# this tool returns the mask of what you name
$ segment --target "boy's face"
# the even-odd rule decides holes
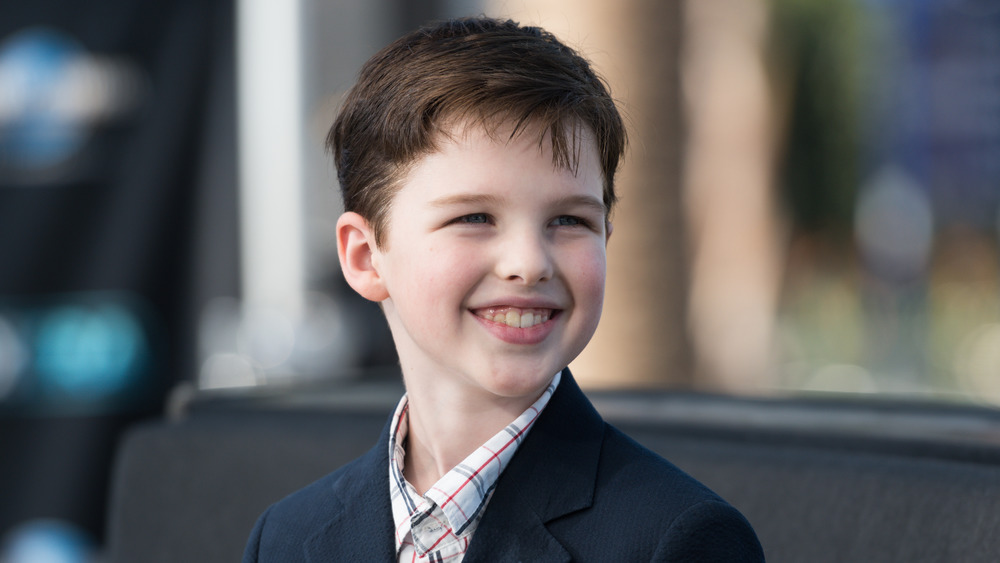
[[[469,392],[513,399],[536,397],[555,373],[580,353],[597,328],[603,301],[608,230],[602,196],[602,178],[595,145],[589,136],[584,137],[577,173],[555,166],[548,141],[540,145],[531,131],[507,142],[506,135],[498,135],[499,143],[472,126],[440,141],[440,150],[416,162],[392,201],[385,248],[373,250],[372,261],[388,296],[383,305],[409,385],[431,385],[441,392]]]

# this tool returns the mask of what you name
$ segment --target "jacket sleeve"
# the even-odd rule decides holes
[[[710,500],[694,505],[679,516],[672,524],[662,539],[653,558],[657,562],[740,562],[753,563],[765,561],[762,548],[749,522],[732,506],[722,501]]]

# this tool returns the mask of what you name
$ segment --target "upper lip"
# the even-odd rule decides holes
[[[555,300],[539,297],[512,297],[492,299],[475,306],[471,306],[470,309],[475,310],[504,307],[512,307],[522,309],[541,309],[560,310],[562,307]]]

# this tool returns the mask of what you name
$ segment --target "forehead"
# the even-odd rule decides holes
[[[447,118],[438,123],[431,144],[440,150],[440,144],[447,143],[475,142],[488,139],[499,145],[521,144],[526,145],[534,144],[538,150],[552,157],[555,165],[573,169],[583,151],[590,150],[597,151],[596,139],[589,127],[578,120],[558,120],[550,123],[539,118],[518,120],[507,117],[479,117],[475,118]]]
[[[439,192],[446,189],[477,190],[499,189],[521,183],[554,192],[579,190],[596,191],[597,200],[602,201],[603,179],[596,142],[587,129],[580,127],[565,131],[560,137],[534,124],[519,128],[509,121],[492,127],[478,122],[462,122],[441,128],[435,139],[433,150],[410,163],[401,177],[400,189],[416,184],[424,192]]]

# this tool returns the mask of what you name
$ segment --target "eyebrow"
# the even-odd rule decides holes
[[[471,193],[467,194],[459,194],[449,195],[429,201],[429,205],[440,208],[461,205],[495,205],[501,202],[503,198],[488,194],[482,194]],[[583,195],[577,195],[568,197],[558,200],[557,205],[581,206],[592,209],[595,212],[606,213],[607,209],[602,201],[591,196]]]
[[[607,213],[607,209],[602,200],[600,200],[591,196],[581,195],[573,196],[560,200],[560,203],[575,206],[580,206],[592,209],[594,212]]]
[[[470,193],[468,194],[458,194],[441,197],[430,201],[429,204],[434,207],[446,207],[460,205],[495,205],[501,202],[501,198],[487,194],[482,194]]]

